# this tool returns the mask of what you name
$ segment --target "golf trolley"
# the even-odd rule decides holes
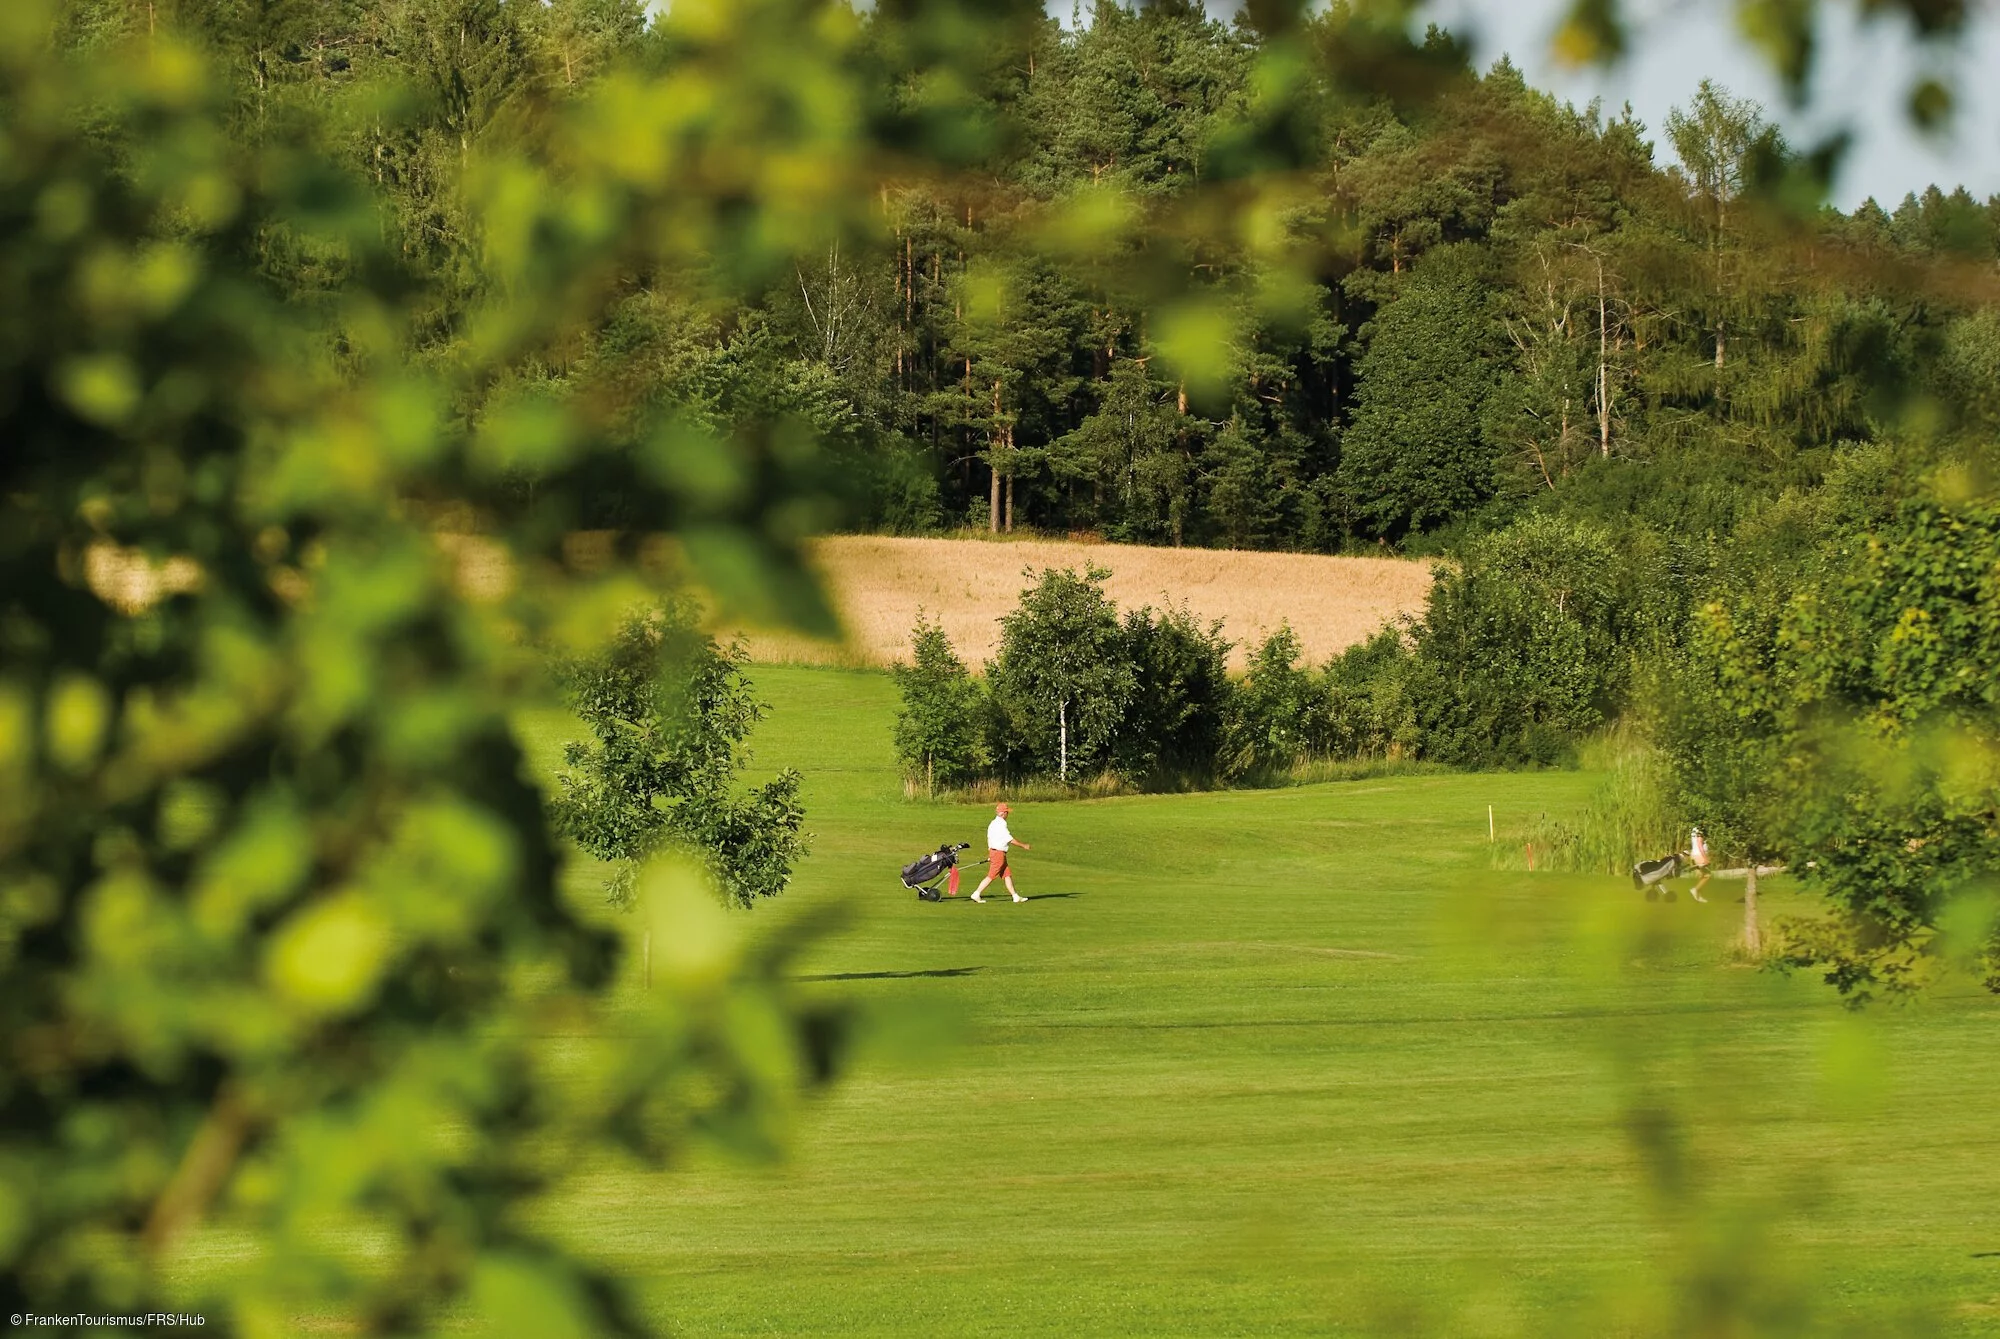
[[[1675,901],[1678,894],[1666,883],[1681,873],[1685,857],[1678,852],[1661,859],[1637,862],[1631,869],[1635,888],[1643,891],[1646,901],[1660,900]]]
[[[920,900],[941,901],[947,892],[955,895],[959,885],[958,853],[971,847],[969,843],[948,843],[903,867],[901,874],[903,886],[915,891]],[[940,890],[939,884],[944,883],[944,891]]]

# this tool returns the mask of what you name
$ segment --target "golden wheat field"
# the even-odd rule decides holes
[[[744,635],[754,660],[884,665],[908,660],[908,635],[920,611],[941,622],[964,660],[976,666],[994,654],[1001,616],[1011,610],[1028,579],[1023,569],[1102,567],[1111,571],[1106,590],[1121,609],[1184,603],[1204,621],[1221,619],[1240,666],[1245,644],[1289,620],[1310,660],[1318,663],[1373,634],[1385,621],[1423,609],[1431,572],[1425,561],[1224,550],[1159,548],[1076,542],[846,536],[817,540],[811,551],[848,633],[846,645],[820,643],[789,635],[758,632]]]

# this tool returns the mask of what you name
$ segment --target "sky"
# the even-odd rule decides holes
[[[1483,68],[1507,53],[1532,84],[1580,105],[1600,96],[1611,113],[1628,101],[1655,141],[1658,160],[1672,161],[1662,128],[1669,108],[1686,104],[1703,77],[1762,104],[1796,147],[1810,147],[1840,128],[1855,136],[1833,190],[1833,203],[1849,210],[1871,195],[1891,210],[1904,195],[1936,183],[1947,191],[1961,184],[1982,200],[2000,191],[2000,0],[1972,0],[1978,12],[1970,34],[1943,70],[1957,74],[1958,112],[1948,133],[1932,138],[1912,128],[1904,110],[1907,91],[1918,75],[1931,67],[1902,20],[1860,21],[1851,0],[1825,4],[1817,75],[1807,108],[1789,108],[1777,80],[1737,36],[1728,0],[1625,0],[1636,26],[1627,61],[1611,70],[1570,71],[1548,54],[1549,38],[1568,0],[1430,0],[1425,16],[1472,40],[1476,62]],[[1234,0],[1208,0],[1210,11],[1226,18],[1238,8]],[[1070,0],[1050,0],[1049,10],[1067,21]]]

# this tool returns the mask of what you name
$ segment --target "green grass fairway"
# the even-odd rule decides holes
[[[818,951],[809,973],[872,1008],[879,1025],[842,1084],[810,1110],[788,1162],[750,1168],[707,1153],[663,1176],[590,1175],[555,1221],[639,1280],[664,1323],[681,1335],[1345,1335],[1750,1334],[1704,1326],[1695,1298],[1742,1291],[1812,1320],[1755,1333],[2000,1335],[2000,1005],[1968,987],[1855,1023],[1815,980],[1778,978],[1729,961],[1741,885],[1718,884],[1714,902],[1648,905],[1616,881],[1488,872],[1487,804],[1507,836],[1540,812],[1580,803],[1591,778],[1567,773],[1407,777],[1289,789],[1018,806],[1013,828],[1035,847],[1015,862],[1028,905],[921,904],[897,885],[897,866],[946,839],[980,842],[988,810],[905,801],[889,747],[894,685],[880,673],[759,667],[754,676],[775,710],[758,734],[756,769],[801,768],[815,846],[785,903],[851,902],[853,925]],[[527,732],[545,758],[563,725],[543,718]]]

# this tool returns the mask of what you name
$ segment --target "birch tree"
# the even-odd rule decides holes
[[[1002,646],[986,670],[1007,737],[994,742],[1004,764],[1025,774],[1053,774],[1064,781],[1104,766],[1135,687],[1135,674],[1125,654],[1119,620],[1102,587],[1110,571],[1092,566],[1081,574],[1067,569],[1045,569],[1023,593],[1017,609],[1002,619]]]

